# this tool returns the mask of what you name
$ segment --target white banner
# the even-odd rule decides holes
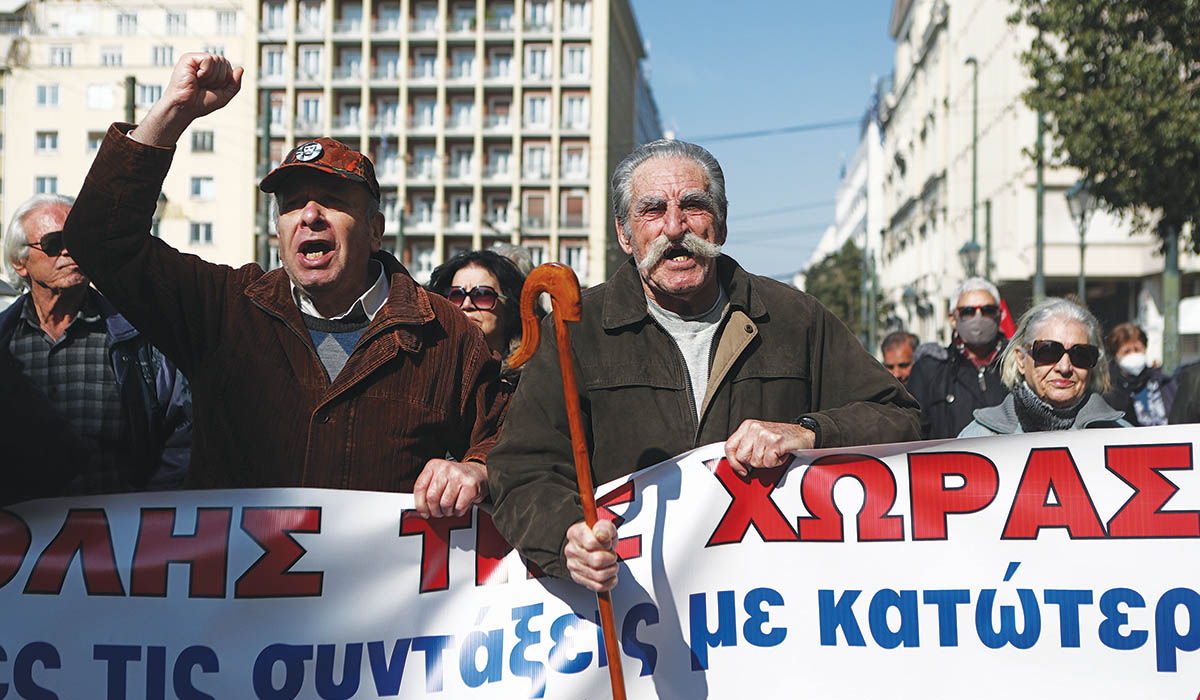
[[[629,697],[994,698],[1022,697],[1195,698],[1200,688],[1200,480],[1193,465],[1196,425],[912,443],[802,453],[788,468],[760,471],[744,483],[723,464],[721,445],[708,446],[601,489],[605,516],[618,518],[624,562],[613,598]],[[414,514],[410,495],[324,490],[280,489],[183,492],[43,500],[0,511],[0,698],[144,698],[148,700],[434,697],[467,698],[603,698],[610,691],[593,596],[570,582],[531,577],[483,513],[426,522]]]

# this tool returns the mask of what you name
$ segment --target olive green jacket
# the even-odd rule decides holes
[[[606,283],[583,292],[581,322],[568,325],[594,483],[600,485],[705,444],[724,441],[747,419],[793,423],[808,415],[819,423],[820,447],[828,447],[919,440],[919,405],[837,318],[812,297],[776,281],[746,273],[733,259],[723,256],[718,260],[717,278],[731,300],[714,345],[708,388],[697,419],[687,369],[675,342],[650,316],[637,270],[630,261]],[[502,534],[528,559],[553,576],[567,577],[562,551],[568,526],[582,520],[552,318],[544,319],[540,347],[526,366],[497,443],[487,459],[495,520]]]

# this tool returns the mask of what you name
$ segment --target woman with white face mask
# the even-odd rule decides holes
[[[1126,420],[1135,425],[1166,425],[1176,391],[1175,381],[1147,360],[1147,336],[1141,327],[1132,323],[1123,323],[1111,329],[1106,338],[1106,348],[1114,361],[1111,372],[1112,387],[1104,396],[1105,400],[1115,408],[1124,412]]]

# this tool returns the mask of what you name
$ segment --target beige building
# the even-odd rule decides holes
[[[385,247],[395,250],[419,281],[425,281],[434,267],[456,253],[507,241],[527,246],[536,264],[553,261],[569,263],[585,285],[607,278],[609,246],[616,243],[607,201],[607,179],[618,161],[637,144],[659,137],[658,118],[641,70],[642,42],[627,0],[268,0],[259,6],[256,88],[267,111],[271,168],[297,143],[326,134],[370,154],[380,181],[386,225]]]
[[[34,0],[8,4],[9,13],[0,16],[5,46],[3,133],[3,198],[0,213],[6,226],[11,210],[33,194],[47,191],[76,195],[109,124],[126,119],[130,97],[136,121],[161,94],[177,58],[184,52],[206,50],[222,53],[237,65],[253,55],[252,18],[238,3],[215,0],[160,0],[155,2]],[[222,263],[241,264],[253,259],[252,227],[254,162],[253,99],[242,99],[193,125],[180,141],[169,176],[164,183],[158,234],[173,247]],[[132,77],[132,95],[127,89],[128,77]]]
[[[1029,306],[1036,265],[1036,169],[1028,153],[1035,149],[1037,118],[1020,97],[1031,81],[1018,58],[1033,39],[1032,29],[1006,21],[1015,8],[1004,0],[894,0],[889,30],[896,43],[893,90],[883,100],[880,119],[884,134],[883,235],[877,257],[880,289],[897,308],[896,321],[926,340],[949,341],[949,294],[967,273],[957,253],[973,236],[982,250],[976,272],[989,274],[1017,315]],[[1098,212],[1087,229],[1084,265],[1087,303],[1107,328],[1128,319],[1141,323],[1150,336],[1151,354],[1161,357],[1163,260],[1152,235],[1131,236],[1127,223]],[[1080,177],[1074,170],[1045,168],[1043,271],[1048,296],[1075,294],[1080,268],[1080,235],[1067,207],[1065,193]],[[1183,304],[1180,327],[1180,359],[1200,356],[1200,259],[1181,254]],[[978,155],[976,194],[972,196],[973,143]]]

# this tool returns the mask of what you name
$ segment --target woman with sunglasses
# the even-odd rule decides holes
[[[455,256],[432,272],[427,289],[443,296],[461,309],[483,331],[487,345],[504,359],[520,345],[521,327],[519,303],[524,277],[511,260],[490,250],[478,250]],[[502,373],[513,382],[516,378],[515,371],[509,369],[505,361]]]
[[[961,431],[958,437],[966,437],[1046,431],[1129,426],[1121,412],[1108,405],[1101,396],[1109,384],[1108,360],[1103,350],[1099,323],[1089,311],[1066,299],[1050,298],[1036,305],[1021,317],[1016,332],[1005,348],[1001,361],[1001,379],[1011,392],[999,406],[977,409],[974,413],[974,420]]]

